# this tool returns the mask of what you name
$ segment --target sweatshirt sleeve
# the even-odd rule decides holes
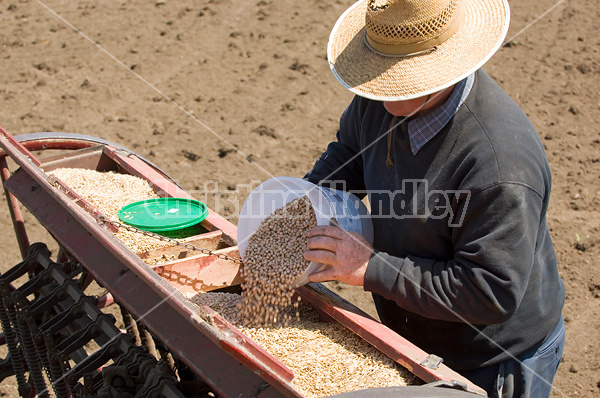
[[[316,162],[311,171],[306,174],[304,178],[313,183],[319,185],[347,191],[365,191],[362,158],[360,152],[360,129],[363,104],[360,97],[356,97],[343,113],[340,120],[340,126],[336,136],[336,141],[331,142],[326,150]]]
[[[363,288],[395,303],[405,310],[430,318],[449,321],[465,321],[475,324],[488,324],[501,323],[510,317],[517,309],[525,292],[534,261],[537,235],[541,222],[545,222],[544,209],[544,199],[530,187],[519,183],[501,182],[471,195],[469,200],[462,203],[464,217],[461,225],[454,228],[451,237],[454,250],[454,257],[444,261],[410,256],[396,257],[376,250],[369,261]]]

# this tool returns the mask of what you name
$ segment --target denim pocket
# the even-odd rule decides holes
[[[565,331],[564,322],[562,317],[555,331],[550,337],[537,351],[534,355],[535,356],[547,357],[549,355],[556,355],[560,352],[561,354],[564,345],[565,337]]]
[[[528,358],[523,361],[524,365],[528,366],[537,376],[551,383],[553,379],[559,364],[562,358],[565,340],[565,329],[563,320],[562,318],[552,334],[538,349],[532,357]]]

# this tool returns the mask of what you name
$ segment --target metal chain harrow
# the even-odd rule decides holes
[[[186,367],[161,342],[155,338],[144,323],[136,319],[120,304],[125,331],[116,325],[117,320],[113,314],[101,311],[97,297],[85,293],[85,270],[80,264],[74,272],[67,263],[58,263],[51,260],[50,251],[44,243],[34,243],[29,248],[24,260],[0,276],[0,322],[9,352],[1,367],[0,381],[14,374],[17,382],[19,395],[23,397],[58,398],[156,398],[160,397],[177,398],[196,396],[193,391],[206,388],[205,384],[194,376],[181,373]],[[18,286],[19,281],[27,276],[28,281]],[[124,316],[125,312],[130,316],[127,320]]]
[[[118,229],[123,229],[132,232],[137,233],[162,241],[174,244],[191,250],[218,257],[218,258],[242,264],[241,259],[230,257],[225,254],[216,252],[206,248],[200,248],[190,243],[183,242],[176,239],[167,237],[148,231],[143,230],[114,220],[110,220],[103,214],[99,214],[96,219],[97,223],[103,227],[107,224],[111,224]]]

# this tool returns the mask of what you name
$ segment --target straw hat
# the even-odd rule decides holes
[[[335,76],[346,88],[360,96],[381,101],[405,100],[422,96],[444,89],[461,80],[483,65],[501,45],[509,26],[509,7],[506,0],[361,0],[353,5],[339,18],[330,35],[328,46],[328,61]]]

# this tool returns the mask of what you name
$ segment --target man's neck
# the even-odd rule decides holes
[[[413,116],[420,116],[434,108],[443,104],[448,99],[451,94],[453,89],[454,89],[455,85],[453,85],[443,90],[429,95],[427,100],[425,102],[424,106],[417,112]]]

